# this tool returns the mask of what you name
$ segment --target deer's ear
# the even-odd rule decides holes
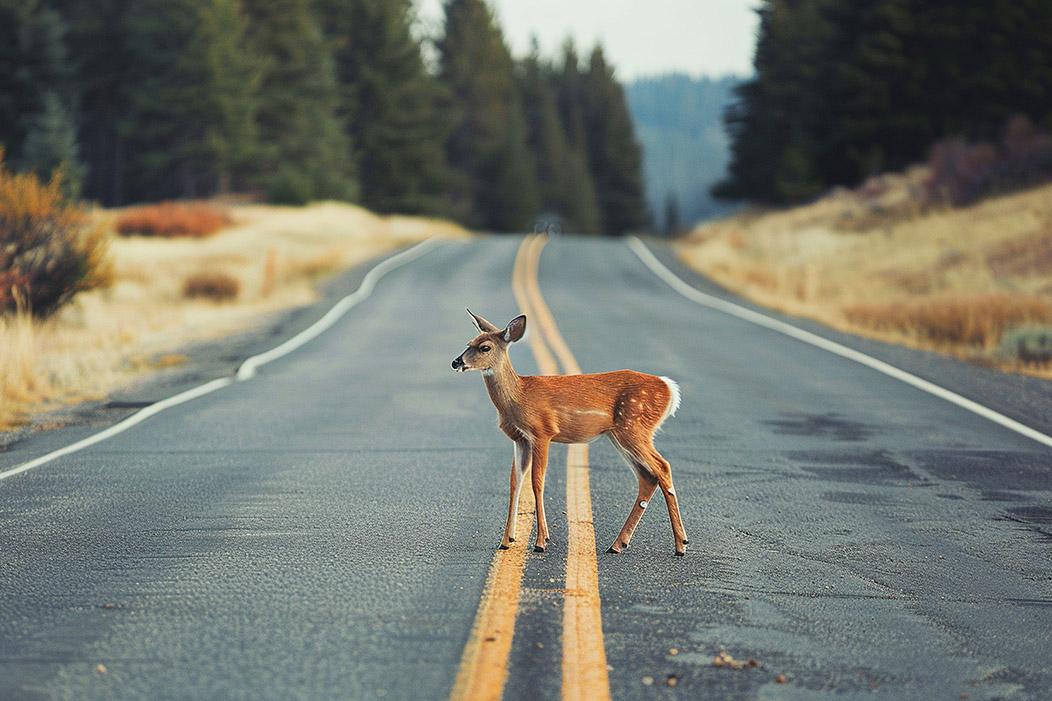
[[[526,328],[526,315],[520,315],[509,322],[502,334],[502,338],[507,342],[517,342],[523,338]]]
[[[475,327],[482,333],[492,333],[500,331],[499,327],[482,317],[471,312],[470,309],[467,309],[468,314],[472,317]]]

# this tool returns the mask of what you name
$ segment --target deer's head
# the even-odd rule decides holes
[[[501,329],[484,318],[468,311],[479,334],[469,342],[464,352],[452,361],[452,368],[456,371],[480,370],[484,373],[491,373],[503,362],[507,359],[507,349],[510,344],[519,340],[523,337],[526,327],[526,315],[520,315],[511,320],[505,328]]]

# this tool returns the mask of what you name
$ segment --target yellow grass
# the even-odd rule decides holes
[[[356,206],[323,202],[302,209],[243,204],[229,208],[236,224],[208,239],[164,239],[110,235],[115,278],[111,288],[79,294],[72,303],[46,322],[21,316],[0,318],[0,429],[16,427],[33,415],[64,403],[99,398],[155,370],[176,365],[186,359],[173,351],[188,343],[218,338],[250,327],[267,314],[315,301],[318,278],[347,268],[385,250],[431,236],[456,237],[468,235],[460,226],[444,221],[412,217],[380,217]],[[237,281],[240,289],[236,300],[219,305],[207,299],[185,299],[186,280],[202,273],[226,275]],[[117,212],[103,211],[94,214],[111,229]]]
[[[1005,330],[1027,324],[1052,325],[1052,185],[987,200],[967,208],[921,211],[909,194],[924,175],[917,169],[905,175],[885,177],[875,192],[840,192],[807,206],[781,211],[751,212],[699,226],[678,245],[682,259],[723,285],[760,304],[792,314],[814,318],[834,327],[897,343],[954,354],[975,361],[1052,377],[1050,368],[1024,367],[997,354],[998,341]]]

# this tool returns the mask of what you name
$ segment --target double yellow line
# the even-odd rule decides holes
[[[587,445],[574,444],[567,450],[567,554],[563,612],[562,659],[562,699],[602,701],[611,698],[603,638],[594,533],[590,500]],[[451,699],[500,699],[508,676],[508,667],[527,551],[532,537],[535,503],[530,489],[525,489],[519,511],[529,525],[525,540],[520,535],[511,550],[497,552],[493,558],[470,636],[463,652]],[[537,274],[541,252],[547,241],[546,235],[525,237],[517,252],[513,270],[513,292],[520,308],[530,319],[528,342],[542,374],[559,374],[559,363],[567,374],[581,373],[580,367],[562,336],[541,294]]]

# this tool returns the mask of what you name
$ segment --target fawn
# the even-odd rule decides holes
[[[550,539],[543,502],[544,480],[550,443],[585,443],[605,434],[635,472],[639,483],[638,497],[620,533],[607,552],[618,553],[629,546],[635,530],[656,489],[660,486],[667,506],[675,543],[675,555],[685,555],[687,542],[669,464],[653,446],[653,436],[665,420],[675,413],[680,403],[679,386],[671,379],[628,370],[594,374],[551,376],[519,376],[513,368],[508,353],[509,345],[523,338],[526,328],[526,315],[516,316],[503,330],[468,310],[479,333],[452,363],[454,371],[480,370],[490,397],[497,410],[500,429],[514,442],[514,458],[511,471],[508,514],[500,549],[507,549],[514,540],[519,497],[525,471],[532,470],[532,486],[536,504],[537,532],[534,552],[545,552]]]

